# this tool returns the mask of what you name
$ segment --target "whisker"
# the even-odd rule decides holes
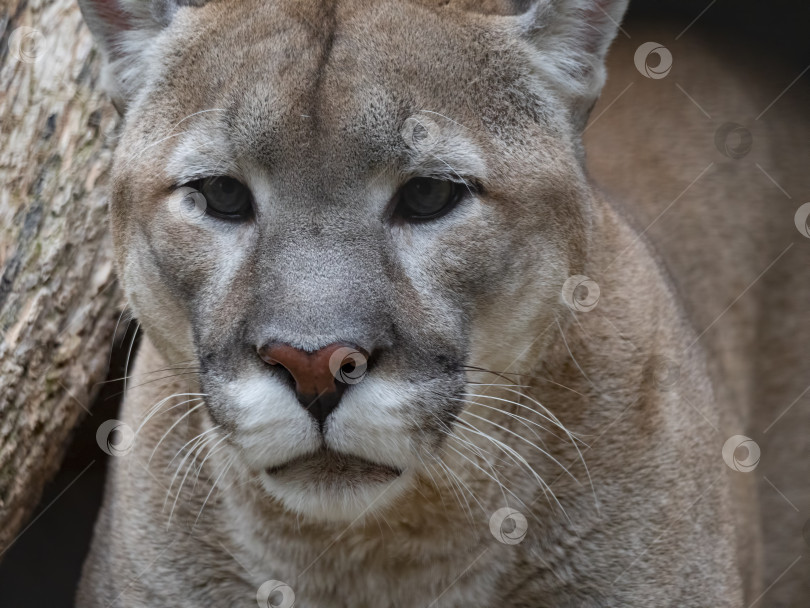
[[[567,468],[548,452],[536,444],[527,439],[521,435],[487,418],[480,416],[467,410],[466,413],[475,418],[493,425],[510,434],[532,447],[538,450],[564,470],[565,470],[572,480],[581,485],[581,482],[574,477]]]
[[[118,318],[111,341],[110,353],[108,361],[107,374],[110,370],[112,365],[112,359],[115,348],[116,341],[118,333],[118,329],[122,318],[129,311],[128,307],[124,307],[121,311]],[[125,332],[124,336],[127,334]]]
[[[185,462],[192,456],[192,458],[180,483],[175,494],[175,498],[169,516],[168,521],[170,524],[175,509],[184,485],[189,473],[193,466],[198,454],[204,449],[208,442],[216,438],[216,435],[205,437],[208,433],[214,432],[220,428],[217,426],[200,433],[196,438],[196,443],[187,451],[186,455],[180,463],[170,483],[164,503],[164,508],[177,477]],[[177,454],[169,464],[171,464],[183,448]]]
[[[149,149],[167,140],[187,133],[187,131],[183,131],[179,133],[174,133],[174,130],[185,121],[197,115],[209,112],[225,112],[225,109],[214,108],[203,110],[190,114],[179,121],[169,130],[170,135],[162,138],[149,144],[137,152],[130,155],[129,160],[131,161],[136,160]]]
[[[488,440],[501,450],[515,463],[526,468],[532,475],[539,484],[548,500],[549,493],[565,516],[570,520],[565,510],[550,487],[545,481],[526,460],[525,458],[508,445],[475,427],[468,422],[458,418],[456,423],[465,426],[468,430]]]
[[[156,451],[161,444],[172,430],[184,419],[190,415],[190,414],[204,405],[204,401],[201,401],[200,403],[191,408],[179,418],[171,426],[164,434],[155,446],[152,452],[148,461],[147,460],[147,465],[150,465]]]
[[[205,464],[211,456],[224,446],[219,447],[222,443],[230,437],[230,433],[226,434],[209,449],[207,454],[198,467],[196,472],[196,476],[194,484],[195,489],[199,481],[200,474],[201,474]]]
[[[514,381],[510,379],[506,376],[513,375],[535,380],[537,380],[549,383],[574,393],[584,398],[587,396],[572,388],[545,377],[523,372],[508,372],[504,371],[498,372],[474,366],[462,366],[466,371],[486,373],[498,376],[510,383],[509,384],[523,388],[532,388],[528,386],[518,384]],[[472,384],[479,384],[477,383],[469,383]]]
[[[590,449],[590,446],[569,431],[555,415],[551,411],[538,401],[530,396],[506,387],[504,389],[527,399],[548,413],[562,430],[566,433],[577,452],[579,459],[582,463],[584,468],[593,494],[597,512],[599,512],[599,502],[592,479],[591,475],[583,454],[576,441],[578,441]]]
[[[498,477],[497,473],[494,467],[487,459],[482,457],[480,450],[478,450],[474,443],[467,439],[463,439],[458,435],[454,433],[448,433],[450,438],[460,442],[460,447],[464,447],[486,463],[493,475],[487,475],[498,485],[505,502],[506,502],[505,487]],[[481,470],[486,474],[480,466],[453,448],[448,442],[447,447],[454,450],[460,456]]]
[[[452,449],[463,458],[469,462],[493,481],[500,487],[504,499],[504,503],[507,507],[509,504],[504,492],[508,492],[512,496],[528,511],[531,511],[524,501],[508,488],[498,479],[489,474],[479,465],[456,450],[448,445]],[[485,511],[484,511],[485,515],[489,514]]]
[[[559,320],[555,317],[555,321],[560,331],[561,336],[564,344],[573,362],[582,375],[595,390],[596,387],[577,361],[568,343]]]
[[[574,437],[556,417],[550,417],[522,403],[492,395],[482,395],[474,393],[462,393],[462,395],[467,395],[482,398],[490,399],[515,405],[528,410],[546,420],[566,433],[570,438]],[[511,390],[507,387],[502,387],[506,390],[516,393],[521,396],[531,399],[530,397],[518,391]],[[548,429],[537,423],[533,423],[539,426],[559,439],[559,437]],[[547,409],[541,405],[545,411]]]
[[[444,473],[445,478],[449,484],[450,491],[452,491],[457,503],[463,512],[466,504],[466,510],[465,512],[471,524],[475,523],[470,507],[465,495],[457,493],[456,486],[457,488],[456,482],[451,476],[452,472],[447,464],[443,462],[434,455],[428,452],[427,455],[436,463],[438,470]],[[464,498],[464,502],[462,504],[462,498]]]
[[[182,369],[190,370],[191,369],[201,369],[197,366],[183,366],[178,364],[177,366],[169,366],[159,369],[140,373],[139,376],[147,376],[149,375]],[[134,378],[137,376],[133,375],[119,377],[110,379],[96,383],[94,386],[99,386],[104,384],[108,384],[123,381]]]
[[[125,387],[123,391],[114,394],[109,397],[109,399],[125,394],[127,390],[132,389],[139,388],[147,385],[177,377],[180,377],[188,375],[198,375],[200,371],[190,371],[188,372],[184,372],[172,374],[163,377],[150,380],[134,386],[130,386],[129,389]],[[126,379],[125,380],[125,386],[126,385]]]
[[[193,393],[177,393],[163,399],[151,407],[144,416],[143,420],[135,431],[136,438],[140,431],[159,411],[161,407],[171,399],[178,397],[190,396],[191,397],[203,396],[204,395]],[[193,399],[186,400],[174,405],[166,410],[167,412],[177,407],[187,403],[192,402],[198,399]]]
[[[129,371],[130,361],[136,338],[141,326],[138,322],[134,331],[130,344],[125,364],[125,376],[129,376]],[[124,389],[122,394],[126,394],[128,389],[128,385],[126,380],[124,380]]]
[[[235,459],[235,455],[231,455],[223,469],[217,477],[205,498],[192,528],[197,524],[209,499],[217,487],[220,480],[230,469]],[[226,439],[229,435],[225,435]]]
[[[472,401],[465,399],[451,398],[451,400],[461,402],[472,405],[477,405],[495,411],[502,413],[518,421],[531,432],[540,441],[545,445],[544,440],[528,425],[533,425],[545,431],[556,438],[562,440],[561,438],[546,427],[536,422],[522,416],[494,406],[485,404],[478,401]],[[494,397],[490,395],[481,395],[473,393],[462,393],[462,395],[486,399],[493,399]],[[507,400],[503,400],[511,403],[515,403]],[[516,402],[515,405],[523,405]]]

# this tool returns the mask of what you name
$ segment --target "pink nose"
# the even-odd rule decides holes
[[[302,406],[314,417],[322,428],[330,413],[336,409],[347,384],[357,382],[366,370],[367,354],[357,346],[344,343],[334,343],[311,353],[286,344],[270,343],[258,349],[259,356],[268,364],[282,366],[292,377],[295,383],[297,397]]]

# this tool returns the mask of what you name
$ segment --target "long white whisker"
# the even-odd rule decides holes
[[[535,426],[545,431],[558,439],[562,439],[546,427],[536,422],[507,410],[483,403],[479,401],[473,401],[466,399],[451,398],[451,400],[457,401],[472,405],[477,405],[495,411],[502,413],[518,421],[537,437],[537,439],[545,444],[544,440],[529,425]],[[490,395],[483,395],[472,393],[463,393],[464,396],[476,397],[482,399],[495,399]],[[507,400],[503,400],[516,405],[523,405]]]
[[[184,463],[188,460],[189,456],[193,456],[179,485],[176,492],[174,501],[169,515],[168,522],[170,523],[181,492],[189,473],[192,468],[197,456],[216,435],[205,437],[208,433],[218,430],[219,425],[201,433],[197,437],[197,442],[188,450],[186,455],[180,463],[172,479],[167,492],[167,501],[175,481]]]
[[[558,318],[555,317],[555,321],[560,331],[561,336],[564,344],[573,362],[577,368],[583,376],[594,389],[596,389],[594,384],[582,368],[574,356],[572,351],[568,343]]]
[[[128,389],[128,384],[126,378],[129,374],[130,361],[132,353],[138,332],[141,326],[140,322],[138,322],[132,337],[129,348],[125,364],[124,394],[126,394]]]
[[[600,510],[599,503],[590,473],[589,468],[585,460],[583,453],[578,446],[577,441],[581,442],[589,449],[589,445],[570,432],[554,414],[538,401],[530,396],[505,386],[504,389],[527,399],[548,413],[566,434],[570,439],[583,465],[593,494],[597,512]]]
[[[220,449],[220,445],[231,435],[229,433],[225,435],[211,447],[206,455],[200,464],[197,470],[194,485],[195,489],[199,479],[200,475],[207,460],[215,453]]]
[[[148,412],[144,415],[144,419],[135,431],[136,438],[140,431],[149,421],[153,417],[158,414],[161,407],[171,399],[177,397],[189,396],[194,397],[201,397],[201,394],[189,393],[177,393],[165,398],[150,408]],[[202,399],[197,399],[193,398],[181,402],[174,405],[165,410],[163,413],[166,413],[179,406]]]
[[[466,504],[466,513],[471,524],[473,524],[474,520],[470,506],[466,497],[461,490],[457,491],[457,483],[453,478],[451,469],[448,465],[431,453],[427,453],[438,466],[438,470],[444,473],[445,478],[448,482],[451,490],[458,504],[463,512]],[[464,502],[461,501],[463,497]]]
[[[578,484],[582,484],[568,470],[565,466],[561,463],[552,455],[550,453],[521,435],[489,419],[478,415],[468,410],[465,413],[475,418],[493,425],[514,436],[542,453],[559,466]]]
[[[524,501],[508,488],[498,479],[490,474],[479,465],[464,455],[453,448],[452,446],[448,445],[449,448],[454,450],[460,456],[469,462],[493,481],[500,487],[504,500],[504,504],[508,507],[508,501],[504,492],[508,492],[512,496],[528,511],[530,510]]]
[[[151,463],[155,453],[158,448],[168,435],[181,421],[187,417],[193,412],[204,405],[204,400],[198,404],[191,408],[186,412],[176,421],[171,426],[164,434],[155,446],[153,450],[147,463],[147,465]]]
[[[512,460],[517,464],[526,468],[538,483],[548,499],[549,493],[565,516],[570,520],[565,510],[548,484],[544,480],[525,459],[525,458],[508,445],[493,437],[481,431],[466,421],[461,419],[457,419],[456,423],[464,426],[470,431],[488,440],[501,450]]]
[[[196,519],[195,518],[194,527],[199,520],[208,501],[211,496],[216,488],[220,480],[230,469],[235,459],[235,455],[232,455],[228,460],[226,464],[223,469],[217,477],[203,502],[203,503]],[[226,435],[227,438],[230,435]]]

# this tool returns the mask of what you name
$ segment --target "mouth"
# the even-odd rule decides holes
[[[315,452],[297,457],[280,465],[264,469],[266,473],[275,480],[281,482],[290,482],[305,479],[311,483],[330,484],[338,483],[352,485],[390,482],[403,474],[402,470],[392,466],[367,460],[358,456],[337,452],[328,448],[322,448]]]

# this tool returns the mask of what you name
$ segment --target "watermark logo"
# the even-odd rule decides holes
[[[760,460],[761,451],[757,443],[750,438],[742,435],[734,435],[725,442],[722,449],[723,461],[733,470],[746,473],[754,470],[757,466]]]
[[[563,300],[568,307],[574,311],[585,312],[593,310],[596,306],[599,300],[601,293],[599,286],[595,281],[584,275],[572,275],[564,283],[562,289],[562,296]]]
[[[665,391],[673,388],[677,383],[680,377],[680,365],[675,361],[665,356],[657,355],[652,357],[649,363],[649,373],[653,383],[656,388],[661,391]]]
[[[262,584],[257,591],[257,603],[260,608],[292,608],[295,603],[295,595],[291,587],[285,583],[275,580],[269,580]]]
[[[206,215],[207,203],[205,196],[200,192],[187,186],[176,189],[172,195],[169,202],[169,207],[172,214],[181,221],[189,223],[196,223]]]
[[[753,137],[750,131],[745,127],[737,123],[731,122],[727,122],[720,126],[715,133],[715,146],[723,155],[736,160],[743,158],[749,153],[753,145]]]
[[[805,237],[810,238],[810,201],[800,206],[797,210],[794,216],[794,220],[797,230]]]
[[[528,523],[524,515],[515,509],[508,507],[504,507],[494,512],[490,518],[489,524],[490,530],[495,539],[504,544],[511,545],[519,544],[526,536],[528,528]]]
[[[367,358],[362,352],[350,347],[340,347],[330,356],[329,363],[329,367],[332,374],[337,380],[345,384],[358,384],[365,376],[367,368]]]
[[[9,36],[8,43],[10,56],[22,63],[35,63],[44,55],[45,39],[42,33],[35,29],[23,26],[13,30]]]
[[[408,117],[410,118],[406,119],[400,132],[402,138],[408,147],[418,152],[425,153],[429,153],[437,144],[439,137],[439,127],[431,118],[423,113]]]
[[[114,419],[110,419],[101,424],[97,430],[96,437],[97,443],[102,450],[109,455],[117,457],[124,456],[132,450],[134,444],[135,434],[131,427],[122,421]]]
[[[671,52],[664,46],[656,42],[646,42],[639,46],[636,51],[634,57],[634,62],[637,69],[643,76],[652,79],[661,79],[667,76],[672,68],[673,60]]]

